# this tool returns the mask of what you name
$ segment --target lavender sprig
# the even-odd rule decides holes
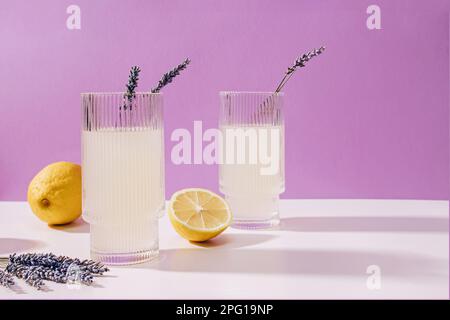
[[[53,269],[48,267],[38,266],[27,266],[29,272],[37,278],[43,280],[47,280],[59,283],[66,283],[68,279],[67,272],[63,272],[63,270],[59,269]],[[78,274],[78,279],[83,283],[89,285],[93,283],[93,275],[88,271],[80,271]]]
[[[324,52],[325,48],[324,46],[323,46],[318,49],[315,49],[309,52],[302,55],[298,58],[296,60],[294,64],[295,65],[290,66],[286,72],[284,77],[278,86],[275,91],[275,93],[280,92],[283,87],[292,75],[297,68],[301,68],[306,66],[306,63],[314,57],[319,55]]]
[[[67,283],[68,279],[68,274],[59,270],[55,270],[48,267],[38,266],[27,266],[13,263],[7,266],[8,273],[7,273],[10,277],[15,276],[18,278],[23,279],[31,286],[41,290],[44,285],[44,280],[46,280],[58,283]],[[90,272],[86,271],[80,271],[77,276],[77,279],[82,283],[86,285],[91,285],[93,282],[93,276]]]
[[[183,63],[180,64],[168,72],[163,75],[163,76],[156,87],[151,90],[152,93],[156,93],[160,92],[161,89],[168,84],[171,83],[174,78],[179,75],[180,71],[186,69],[187,65],[191,62],[189,58],[186,58]]]
[[[40,278],[38,273],[35,273],[35,267],[26,266],[18,264],[12,263],[11,263],[6,267],[6,271],[11,275],[16,277],[20,279],[24,279],[26,283],[33,287],[34,287],[38,290],[41,290],[45,284],[43,280]]]
[[[30,253],[26,254],[12,254],[7,258],[0,257],[0,263],[8,262],[5,271],[0,270],[0,285],[9,287],[14,284],[13,277],[24,279],[26,283],[40,291],[45,285],[44,280],[47,280],[59,283],[66,283],[74,281],[89,285],[93,283],[94,275],[101,275],[110,270],[102,264],[88,259],[85,260],[75,259],[65,256],[57,256],[52,253]]]
[[[131,66],[128,82],[126,85],[126,91],[124,95],[124,98],[128,100],[123,104],[123,109],[126,110],[129,104],[130,108],[131,111],[132,107],[132,102],[136,95],[135,91],[138,85],[138,84],[140,69],[138,66],[133,66],[132,68]],[[121,113],[120,116],[121,118]]]
[[[135,89],[137,88],[138,84],[140,69],[138,66],[133,66],[132,68],[131,66],[128,82],[126,85],[127,90],[125,94],[125,96],[128,100],[131,103],[135,96]]]
[[[10,274],[1,270],[0,271],[0,286],[10,287],[11,286],[15,284],[14,279],[13,281],[13,276]]]
[[[289,74],[293,72],[294,72],[297,67],[305,67],[306,63],[314,57],[319,55],[324,52],[325,48],[324,46],[323,46],[318,49],[315,49],[301,56],[296,60],[294,65],[288,69],[287,73]]]
[[[283,78],[277,87],[273,94],[268,97],[260,104],[258,112],[254,115],[255,119],[259,119],[267,115],[271,115],[274,110],[274,96],[279,93],[295,71],[299,68],[305,67],[307,62],[314,57],[319,55],[324,52],[325,48],[324,45],[318,49],[313,50],[300,56],[291,67],[288,68]]]
[[[81,271],[90,273],[94,275],[101,275],[109,270],[108,268],[99,262],[87,259],[85,260],[81,260],[77,258],[72,258],[65,256],[57,256],[52,253],[28,253],[19,255],[13,254],[9,256],[9,262],[29,266],[41,266],[51,268],[51,269],[60,271],[62,273],[66,273],[69,267],[73,264],[77,265]]]

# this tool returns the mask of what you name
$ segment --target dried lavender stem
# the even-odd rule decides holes
[[[102,264],[91,260],[87,260],[73,259],[66,256],[57,256],[51,253],[37,253],[39,254],[30,253],[28,254],[13,254],[8,257],[0,257],[0,263],[7,264],[5,271],[0,270],[0,285],[9,287],[14,284],[13,276],[24,280],[27,284],[41,291],[45,285],[44,280],[47,280],[59,283],[66,283],[70,280],[77,281],[88,285],[92,284],[94,275],[101,275],[110,270]]]
[[[189,58],[186,58],[183,63],[180,64],[168,72],[164,74],[160,80],[159,81],[157,86],[151,90],[152,93],[156,93],[160,92],[161,89],[168,84],[171,83],[174,78],[179,75],[180,71],[186,69],[187,65],[191,62]]]
[[[0,286],[1,286],[9,287],[15,284],[12,275],[8,273],[3,271],[4,270],[0,270]]]
[[[132,101],[135,96],[135,91],[138,85],[138,84],[140,69],[138,66],[133,66],[130,70],[130,72],[128,82],[126,85],[127,91],[126,89],[125,97],[127,98],[129,102],[133,102]]]
[[[27,284],[31,286],[36,288],[37,290],[41,290],[45,284],[38,274],[34,272],[35,270],[31,267],[13,263],[11,265],[11,263],[7,266],[6,270],[9,274],[16,277],[20,279],[24,279]]]
[[[290,78],[292,77],[293,73],[289,73],[291,74],[286,74],[283,79],[278,86],[275,91],[275,93],[280,92],[281,90]]]
[[[275,91],[275,92],[279,92],[279,89],[282,85],[288,76],[288,74],[285,74],[283,78],[280,82]],[[290,78],[290,75],[289,76]]]
[[[66,256],[57,256],[51,253],[41,253],[37,254],[29,253],[25,254],[17,255],[15,254],[11,255],[9,259],[10,263],[15,263],[27,266],[41,266],[59,270],[64,273],[67,272],[68,268],[73,264],[77,265],[81,271],[85,271],[89,272],[94,275],[101,275],[105,272],[110,270],[105,266],[99,262],[96,262],[92,260],[81,260],[77,258],[74,259]]]
[[[38,266],[29,266],[30,272],[36,275],[36,277],[42,280],[47,280],[59,283],[66,283],[68,279],[67,273],[62,270],[54,269],[48,267]],[[92,284],[93,280],[93,277],[91,273],[87,271],[80,271],[78,275],[81,282],[88,285]]]
[[[320,55],[325,49],[324,45],[318,49],[315,49],[307,53],[300,56],[291,67],[288,68],[279,84],[272,95],[271,95],[264,100],[260,107],[258,114],[259,115],[270,112],[274,108],[271,104],[272,97],[281,91],[284,86],[292,76],[294,72],[295,72],[297,68],[301,68],[306,66],[306,63],[314,57]]]
[[[306,66],[306,63],[314,57],[319,55],[324,52],[325,48],[324,46],[323,46],[318,49],[315,49],[297,58],[293,66],[289,67],[285,74],[284,78],[282,80],[276,89],[275,92],[280,92],[281,90],[290,78],[294,72],[297,68],[301,68]]]
[[[8,275],[23,279],[30,285],[40,290],[44,284],[43,280],[47,280],[58,283],[67,283],[68,279],[67,271],[66,273],[64,269],[53,269],[49,267],[39,266],[31,266],[23,265],[15,263],[10,263],[7,267]],[[80,271],[77,277],[81,283],[88,285],[92,284],[93,280],[93,275],[88,271]]]

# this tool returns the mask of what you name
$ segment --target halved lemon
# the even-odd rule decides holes
[[[168,215],[171,222],[176,231],[184,238],[191,241],[200,242],[208,240],[222,233],[230,224],[232,219],[232,215],[229,207],[223,198],[215,193],[205,189],[195,188],[191,188],[181,190],[173,194],[170,201],[168,209]]]

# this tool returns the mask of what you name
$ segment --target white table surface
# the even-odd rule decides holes
[[[48,282],[48,292],[37,291],[20,280],[14,291],[0,287],[0,299],[79,299],[129,298],[136,299],[256,299],[377,298],[436,298],[447,299],[449,295],[449,272],[448,201],[370,200],[283,200],[281,204],[282,222],[279,230],[265,231],[248,231],[229,229],[209,243],[195,245],[179,237],[172,228],[166,216],[160,220],[160,257],[151,263],[126,267],[113,267],[106,277],[96,278],[95,285],[78,288]],[[81,220],[66,227],[50,228],[33,215],[26,202],[0,202],[0,257],[15,252],[50,252],[83,258],[89,258],[89,226]],[[369,265],[378,265],[381,271],[381,288],[377,290],[368,290],[366,283],[368,276],[365,271]]]

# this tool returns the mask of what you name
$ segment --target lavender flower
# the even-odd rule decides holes
[[[10,287],[11,286],[15,284],[13,278],[13,276],[8,273],[4,272],[5,271],[0,270],[0,286]]]
[[[119,107],[120,111],[123,107],[123,109],[126,110],[129,104],[130,108],[131,111],[132,107],[132,102],[136,95],[135,91],[138,85],[138,84],[140,69],[138,66],[133,66],[130,70],[130,72],[128,82],[126,85],[127,90],[126,91],[124,95],[124,99],[126,99],[126,100],[123,105],[124,106]]]
[[[281,91],[281,90],[290,78],[294,72],[298,68],[306,67],[306,63],[314,57],[320,55],[325,49],[324,45],[318,49],[315,49],[307,53],[300,56],[291,67],[288,68],[283,78],[272,95],[268,97],[260,104],[258,112],[254,115],[255,119],[259,119],[264,116],[272,114],[274,112],[274,108],[273,104],[274,102],[273,97]]]
[[[26,254],[13,254],[8,258],[0,258],[0,260],[4,260],[8,262],[5,271],[0,270],[0,285],[9,287],[14,284],[13,278],[14,276],[20,279],[24,279],[26,283],[40,291],[45,285],[44,280],[47,280],[59,283],[67,283],[71,281],[77,281],[88,285],[92,284],[94,275],[101,275],[110,270],[102,264],[91,260],[85,260],[75,259],[65,256],[57,256],[52,253],[30,253]]]
[[[17,254],[10,255],[9,259],[10,263],[15,263],[28,266],[40,266],[47,267],[65,274],[70,266],[73,264],[77,265],[81,271],[90,273],[93,275],[101,275],[105,272],[109,272],[109,269],[99,262],[96,262],[92,260],[81,260],[77,258],[74,259],[66,256],[57,256],[52,253],[41,253],[37,254],[30,253],[26,254],[16,255]]]
[[[314,57],[319,55],[324,52],[325,48],[324,46],[323,46],[318,49],[315,49],[311,51],[300,56],[291,67],[289,67],[285,74],[285,75],[276,89],[275,92],[280,92],[283,87],[292,75],[292,74],[297,68],[301,68],[306,66],[306,63]]]
[[[287,74],[289,74],[295,71],[296,68],[301,67],[305,67],[306,63],[314,57],[319,55],[324,52],[325,48],[323,46],[318,49],[315,49],[301,56],[296,60],[294,65],[293,66],[288,68]]]
[[[172,82],[173,79],[178,75],[179,75],[180,71],[184,70],[190,62],[190,58],[186,58],[184,62],[180,64],[168,72],[164,74],[158,84],[155,88],[150,91],[153,93],[158,93],[163,87]]]
[[[43,280],[32,274],[29,275],[31,276],[26,276],[25,278],[25,282],[32,287],[36,288],[38,290],[42,290],[45,286],[45,284]]]
[[[36,273],[35,267],[26,266],[18,264],[12,263],[11,263],[6,267],[6,271],[11,275],[16,277],[20,279],[24,279],[26,283],[33,287],[34,287],[39,290],[41,290],[45,284],[43,280],[39,277],[39,273]]]
[[[130,103],[134,98],[135,96],[135,89],[137,88],[138,84],[140,69],[138,66],[133,66],[130,71],[128,82],[126,85],[127,90],[125,94],[125,95]]]

